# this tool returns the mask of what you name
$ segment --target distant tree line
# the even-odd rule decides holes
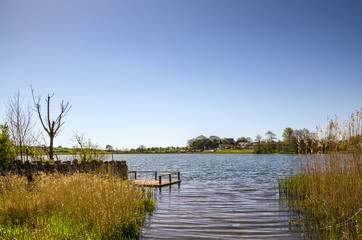
[[[357,135],[346,139],[336,139],[336,134],[330,134],[326,136],[319,136],[318,131],[312,132],[307,129],[293,129],[288,127],[284,129],[282,136],[282,140],[278,140],[275,133],[271,131],[267,131],[264,138],[258,134],[253,141],[250,137],[241,137],[236,140],[232,138],[222,138],[215,136],[207,137],[203,135],[188,140],[187,145],[188,150],[195,151],[226,149],[253,149],[254,153],[260,154],[279,153],[291,153],[295,154],[300,153],[314,153],[321,152],[325,153],[333,150],[342,151],[350,151],[352,146],[358,147],[362,141],[361,135]]]
[[[241,137],[236,140],[233,138],[221,138],[217,136],[213,136],[207,137],[203,135],[188,140],[187,145],[188,148],[192,150],[201,150],[222,149],[251,149],[253,146],[253,142],[251,138],[249,138]]]
[[[308,129],[298,129],[294,130],[289,127],[284,129],[282,136],[284,138],[281,140],[277,140],[276,134],[271,131],[266,131],[264,139],[261,135],[257,135],[254,142],[253,147],[255,153],[305,153],[309,151],[311,146],[313,142],[314,136]]]
[[[31,88],[33,100],[33,111],[29,105],[23,108],[23,100],[18,91],[12,99],[11,97],[6,105],[5,123],[0,125],[0,161],[5,161],[10,162],[20,158],[23,161],[27,160],[30,155],[31,159],[44,160],[44,154],[48,154],[48,159],[52,161],[56,157],[55,151],[71,154],[83,161],[98,160],[103,160],[104,153],[168,153],[205,152],[215,152],[215,150],[232,149],[248,149],[256,153],[310,153],[336,151],[345,152],[352,151],[357,148],[362,148],[362,123],[359,110],[350,117],[358,119],[358,121],[352,121],[354,125],[348,126],[350,132],[355,132],[347,137],[338,138],[338,133],[334,131],[326,131],[329,135],[321,135],[319,131],[312,132],[307,129],[293,129],[289,127],[285,128],[282,135],[282,140],[278,140],[275,133],[271,131],[266,131],[264,139],[261,135],[257,135],[253,141],[250,137],[228,138],[221,138],[217,136],[213,136],[207,137],[203,135],[188,140],[186,147],[152,147],[148,148],[141,144],[138,148],[115,150],[109,143],[104,151],[90,140],[86,140],[83,134],[78,134],[76,131],[73,141],[75,144],[71,150],[59,147],[58,149],[54,148],[54,139],[59,133],[64,123],[64,118],[72,107],[67,103],[61,102],[59,112],[54,119],[51,116],[50,102],[54,94],[49,95],[45,99],[45,107],[46,111],[42,115],[40,100],[40,96],[35,96]],[[35,112],[48,139],[39,134],[34,133],[35,120],[33,120],[32,111]],[[330,119],[328,128],[333,129],[338,121],[331,121]],[[43,138],[43,144],[39,139]]]
[[[135,154],[162,153],[183,153],[187,152],[187,148],[185,147],[175,147],[171,146],[165,147],[146,147],[145,145],[141,145],[137,148],[133,148],[127,149],[129,148],[124,148],[120,150],[114,150],[114,153],[127,154]]]

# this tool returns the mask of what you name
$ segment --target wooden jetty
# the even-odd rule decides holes
[[[129,179],[134,182],[136,185],[152,187],[161,187],[179,183],[181,182],[180,177],[180,172],[172,171],[128,171],[128,174],[134,174],[134,178]],[[145,173],[147,174],[154,173],[154,179],[146,179],[138,178],[140,174],[138,173]],[[177,175],[177,180],[172,178],[173,175]],[[168,178],[162,178],[165,177],[168,176]]]

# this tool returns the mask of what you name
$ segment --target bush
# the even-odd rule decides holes
[[[0,125],[0,131],[1,129],[0,138],[0,162],[11,162],[15,160],[16,156],[16,150],[11,141],[7,124],[3,125]]]

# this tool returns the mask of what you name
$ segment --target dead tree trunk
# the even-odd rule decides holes
[[[49,155],[49,159],[54,160],[54,149],[53,145],[54,143],[54,139],[60,131],[61,127],[63,126],[65,122],[64,123],[63,119],[69,111],[71,107],[68,101],[65,105],[63,100],[61,103],[60,108],[60,112],[56,119],[56,120],[51,119],[50,114],[50,105],[51,99],[54,95],[55,94],[49,95],[48,93],[48,97],[45,99],[47,106],[47,112],[45,116],[42,116],[41,113],[40,96],[35,97],[34,95],[34,91],[31,87],[35,108],[38,114],[38,116],[43,127],[49,137],[49,142],[50,140],[48,153]]]

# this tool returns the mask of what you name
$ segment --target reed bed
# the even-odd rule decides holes
[[[154,198],[138,187],[111,174],[99,174],[77,173],[72,175],[54,174],[40,174],[36,176],[33,182],[29,183],[26,178],[15,174],[0,177],[0,239],[133,239],[139,236],[141,226],[148,212],[153,211],[155,206]]]
[[[299,218],[299,224],[303,226],[305,237],[313,239],[362,239],[362,173],[361,164],[362,142],[362,118],[361,111],[356,111],[347,122],[340,124],[337,117],[334,120],[330,119],[327,129],[322,131],[318,129],[313,138],[304,143],[308,145],[308,153],[304,154],[299,154],[298,161],[299,161],[297,173],[291,176],[286,176],[278,180],[280,197],[286,200],[287,204],[302,214]]]

